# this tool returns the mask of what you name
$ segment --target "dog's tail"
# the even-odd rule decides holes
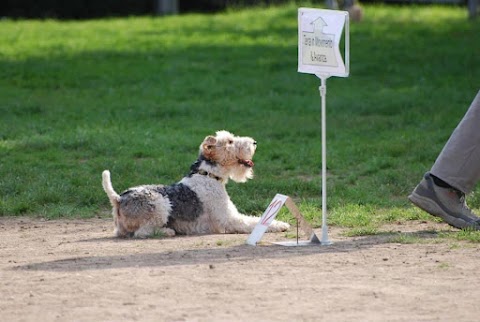
[[[104,170],[102,174],[102,182],[103,188],[106,193],[108,196],[113,207],[118,207],[119,201],[120,201],[120,197],[114,190],[111,181],[110,177],[110,173],[108,170]]]

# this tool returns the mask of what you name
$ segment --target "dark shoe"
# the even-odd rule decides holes
[[[469,228],[476,230],[480,230],[480,218],[469,209],[465,201],[465,195],[461,192],[452,188],[445,188],[437,186],[434,182],[430,173],[426,173],[424,177],[408,198],[411,202],[423,210],[434,216],[439,217],[452,226],[460,229]]]

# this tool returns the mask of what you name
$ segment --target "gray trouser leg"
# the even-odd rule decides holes
[[[479,91],[467,112],[450,137],[431,169],[431,173],[448,183],[452,186],[467,194],[471,192],[480,180],[480,91]]]

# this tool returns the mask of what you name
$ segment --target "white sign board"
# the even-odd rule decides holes
[[[298,71],[304,73],[316,74],[316,75],[348,77],[349,72],[349,32],[348,27],[349,21],[348,16],[348,12],[344,11],[304,8],[298,8]],[[340,51],[340,42],[345,24],[345,64]]]
[[[258,243],[268,228],[268,227],[274,219],[289,197],[281,194],[276,194],[274,198],[269,205],[263,214],[260,220],[252,232],[249,236],[246,242],[248,244],[254,246]]]

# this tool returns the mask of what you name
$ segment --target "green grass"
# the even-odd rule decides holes
[[[315,225],[320,225],[320,169],[321,165],[319,80],[315,76],[297,73],[297,6],[291,5],[235,10],[213,15],[193,14],[169,17],[138,17],[76,21],[0,20],[0,216],[32,215],[49,218],[102,216],[109,214],[109,205],[100,183],[102,169],[111,169],[114,187],[119,191],[133,185],[156,182],[169,183],[179,180],[197,156],[198,145],[205,136],[219,129],[227,129],[239,135],[253,136],[260,144],[256,157],[256,179],[246,184],[228,184],[229,193],[241,211],[259,216],[277,192],[293,196],[306,217]],[[327,81],[328,189],[329,220],[332,224],[372,233],[383,223],[416,219],[434,220],[407,204],[406,197],[432,163],[478,90],[480,55],[480,23],[466,20],[466,9],[456,7],[422,7],[366,6],[364,22],[351,25],[351,75],[347,78],[332,78]],[[478,193],[469,200],[472,207],[480,208]],[[289,217],[283,210],[280,217]]]

